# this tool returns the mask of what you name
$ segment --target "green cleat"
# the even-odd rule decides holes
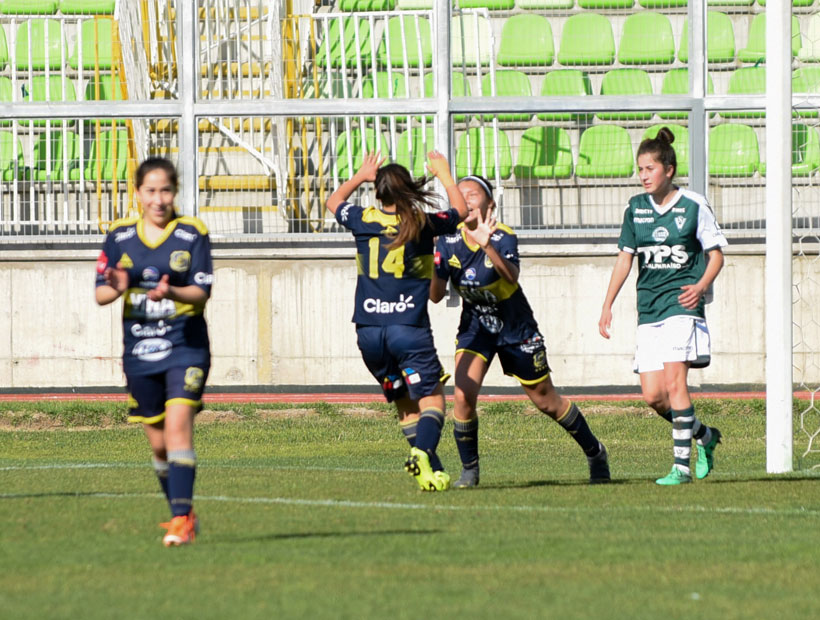
[[[458,480],[453,483],[451,487],[461,489],[470,488],[478,486],[479,482],[479,471],[478,467],[472,467],[474,468],[463,469]]]
[[[697,458],[695,466],[695,474],[697,479],[705,479],[714,468],[714,454],[717,444],[721,443],[721,433],[717,428],[711,427],[710,429],[712,435],[710,441],[705,445],[697,444]]]
[[[692,482],[691,475],[684,472],[674,465],[668,475],[655,481],[657,485],[668,486],[674,486]]]
[[[427,453],[420,449],[413,447],[408,458],[405,463],[405,468],[408,473],[415,478],[419,486],[422,491],[443,491],[448,489],[450,485],[450,477],[445,471],[432,471]]]

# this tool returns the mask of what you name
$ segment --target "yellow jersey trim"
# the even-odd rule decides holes
[[[176,227],[180,219],[181,218],[175,218],[170,221],[156,241],[152,242],[147,239],[144,229],[145,230],[144,219],[138,219],[136,226],[137,234],[142,243],[150,249],[155,249],[163,244],[170,236]]]
[[[504,373],[518,380],[521,385],[528,386],[536,385],[547,379],[551,375],[548,371],[546,374],[536,379],[532,380],[526,380],[522,379],[513,373]]]
[[[208,229],[204,222],[195,216],[184,215],[177,218],[179,223],[188,225],[192,226],[197,229],[200,234],[204,236],[209,234]]]
[[[509,235],[516,236],[516,234],[513,229],[502,223],[498,222],[497,225],[497,229],[501,230],[504,232]]]
[[[489,363],[489,360],[482,354],[476,351],[464,348],[455,350],[456,355],[466,353],[482,359],[485,363]]]
[[[132,217],[123,218],[116,220],[110,225],[108,229],[109,233],[115,229],[136,224],[141,218],[138,216],[130,216]]]
[[[152,416],[129,415],[127,419],[127,423],[141,423],[151,425],[157,424],[165,420],[166,413],[163,411],[162,413]]]
[[[383,226],[397,226],[399,223],[398,215],[386,213],[375,207],[370,206],[364,209],[362,216],[362,221],[366,223],[377,223]]]

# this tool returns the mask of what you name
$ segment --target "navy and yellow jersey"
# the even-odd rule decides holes
[[[463,299],[463,305],[459,333],[465,333],[470,330],[480,330],[497,335],[497,345],[505,345],[523,342],[539,331],[531,308],[519,284],[507,282],[496,271],[491,260],[480,247],[467,241],[463,222],[456,233],[438,238],[435,257],[436,273],[441,280],[448,280]],[[500,223],[491,237],[491,244],[501,256],[518,267],[520,262],[516,235],[512,229]]]
[[[650,194],[644,193],[631,198],[625,210],[618,246],[620,250],[638,256],[637,300],[639,324],[655,323],[671,316],[684,315],[705,318],[705,297],[701,299],[697,307],[693,309],[684,308],[678,301],[682,286],[694,284],[704,275],[707,262],[704,252],[725,247],[727,242],[705,197],[689,190],[679,189],[674,198],[664,206],[657,205]]]
[[[207,227],[196,217],[182,216],[174,219],[169,223],[161,237],[151,244],[144,235],[142,219],[137,217],[118,220],[110,228],[97,263],[96,286],[105,285],[104,272],[106,268],[120,266],[128,273],[129,287],[123,294],[124,370],[127,374],[142,375],[161,373],[172,367],[207,366],[210,360],[208,332],[203,313],[205,304],[191,305],[167,299],[156,301],[148,299],[147,292],[156,287],[162,276],[169,275],[169,285],[178,287],[197,285],[210,295],[213,273],[210,244]]]
[[[357,250],[356,258],[358,274],[353,322],[359,325],[401,325],[429,326],[427,306],[434,265],[434,237],[454,232],[460,220],[458,210],[452,209],[427,214],[427,224],[421,231],[420,238],[393,249],[388,249],[399,230],[400,218],[395,214],[386,213],[375,207],[366,208],[343,202],[336,211],[336,220],[354,234]]]

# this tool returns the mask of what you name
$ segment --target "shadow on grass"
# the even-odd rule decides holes
[[[782,477],[776,474],[767,475],[744,477],[732,477],[708,478],[699,482],[707,482],[711,484],[742,483],[764,482],[781,484],[785,483],[811,481],[820,481],[820,475],[801,475]]]
[[[473,491],[482,490],[496,490],[526,488],[549,487],[603,487],[615,485],[637,484],[646,481],[643,479],[614,479],[607,483],[591,485],[587,480],[547,480],[539,479],[539,480],[500,482],[488,485],[482,484],[474,489],[468,489]]]
[[[427,530],[416,530],[394,529],[392,530],[333,531],[323,532],[302,532],[276,533],[248,536],[210,538],[208,544],[233,544],[247,542],[257,542],[297,539],[331,538],[342,538],[357,537],[422,535],[441,534],[444,530],[439,529]]]

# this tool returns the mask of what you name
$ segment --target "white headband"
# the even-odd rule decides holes
[[[490,199],[493,199],[493,195],[491,190],[489,186],[485,181],[478,177],[473,175],[469,175],[460,179],[459,183],[468,180],[477,182],[484,190]]]

